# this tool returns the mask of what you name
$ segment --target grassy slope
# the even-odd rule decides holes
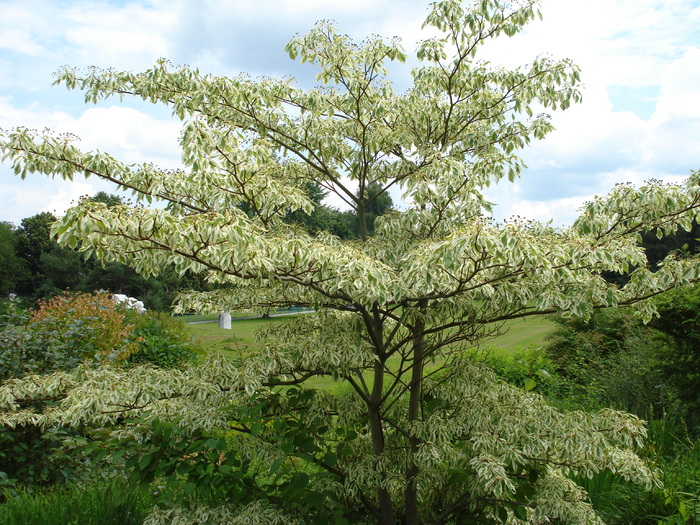
[[[233,320],[231,330],[220,329],[215,322],[188,325],[192,334],[202,345],[208,351],[217,351],[226,354],[239,356],[260,350],[260,344],[255,341],[255,332],[265,324],[283,322],[287,318],[283,318]],[[505,326],[506,332],[498,337],[484,342],[483,348],[496,348],[504,350],[514,350],[519,347],[540,343],[553,330],[554,326],[547,318],[532,318],[509,321]]]
[[[191,333],[200,342],[206,353],[214,351],[226,355],[242,357],[260,350],[261,346],[255,339],[255,332],[267,323],[275,323],[284,322],[289,317],[279,317],[266,319],[252,319],[232,320],[232,330],[220,329],[217,322],[194,324],[189,325]],[[524,346],[540,344],[554,328],[554,324],[546,318],[532,318],[525,320],[521,319],[509,321],[504,325],[505,333],[496,338],[485,341],[482,346],[483,349],[497,349],[508,352]],[[307,387],[316,388],[325,388],[339,393],[350,386],[335,382],[330,378],[317,377],[309,380],[305,383]],[[371,383],[371,374],[367,373],[366,380]]]
[[[483,343],[484,348],[496,348],[504,350],[514,350],[520,347],[541,344],[547,335],[554,331],[555,325],[549,319],[542,317],[535,317],[527,319],[518,319],[507,322],[505,326],[506,332],[498,337]]]
[[[259,350],[261,346],[255,339],[255,332],[267,323],[282,322],[283,318],[272,318],[268,319],[254,318],[255,319],[236,320],[232,321],[232,330],[220,329],[217,322],[189,324],[190,331],[206,351],[214,351],[233,356],[242,356]]]

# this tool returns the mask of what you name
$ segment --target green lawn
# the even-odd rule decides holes
[[[200,343],[206,352],[215,351],[230,355],[242,356],[259,350],[261,346],[255,339],[255,332],[265,324],[284,322],[289,317],[279,317],[266,319],[257,318],[238,320],[232,320],[232,330],[219,329],[217,322],[194,324],[189,325],[191,333]],[[554,328],[554,324],[546,318],[537,317],[533,318],[508,321],[504,327],[507,331],[498,337],[483,342],[483,348],[496,348],[509,351],[524,346],[541,343],[544,339]]]
[[[529,318],[512,320],[505,323],[504,327],[506,332],[499,336],[493,339],[485,341],[482,346],[485,348],[495,348],[503,350],[513,351],[520,347],[541,344],[547,336],[555,329],[556,325],[547,318],[542,316]]]
[[[255,339],[255,332],[266,324],[284,322],[290,318],[286,317],[261,318],[232,320],[232,330],[220,329],[217,322],[202,323],[189,325],[191,333],[199,342],[206,353],[213,352],[219,352],[225,355],[243,357],[260,350],[261,346]],[[483,350],[496,349],[508,352],[516,350],[520,347],[539,344],[556,326],[546,318],[536,317],[532,318],[508,321],[504,326],[505,333],[496,338],[485,341],[482,345]],[[331,378],[317,377],[309,380],[305,383],[307,387],[328,389],[338,394],[351,387],[343,382],[334,382]],[[371,374],[367,373],[366,380],[371,384]]]
[[[198,341],[205,351],[209,352],[214,351],[233,356],[243,356],[257,351],[262,347],[255,339],[255,332],[266,324],[283,322],[284,318],[254,318],[250,319],[233,320],[231,324],[232,330],[218,328],[218,322],[197,323],[188,325],[192,334]]]

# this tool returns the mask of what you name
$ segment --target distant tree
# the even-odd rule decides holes
[[[358,191],[357,198],[362,199],[364,206],[364,220],[360,217],[359,213],[352,211],[346,214],[355,238],[361,238],[363,234],[361,224],[365,225],[365,235],[370,236],[374,234],[375,230],[375,222],[377,218],[393,210],[393,202],[388,192],[378,182],[374,182]]]
[[[666,235],[656,229],[640,234],[639,243],[644,250],[648,265],[652,271],[657,271],[666,257],[672,254],[680,256],[694,256],[700,253],[700,226],[697,221],[692,221],[688,229],[681,229]],[[605,272],[605,276],[608,281],[620,285],[625,285],[629,280],[629,276],[618,272]]]
[[[313,204],[313,211],[306,213],[300,210],[296,210],[288,212],[285,218],[285,222],[296,224],[302,227],[310,233],[315,235],[321,232],[326,232],[344,239],[348,238],[352,235],[351,230],[351,225],[352,219],[342,212],[323,203],[324,198],[328,195],[328,191],[318,184],[307,182],[301,186],[307,193],[308,198]]]
[[[93,258],[85,258],[83,254],[69,247],[60,246],[51,236],[50,228],[57,218],[50,213],[44,212],[22,220],[20,228],[15,229],[4,223],[0,232],[0,247],[4,247],[1,255],[6,262],[0,270],[7,273],[0,286],[0,290],[8,289],[7,293],[14,292],[33,301],[69,290],[90,293],[97,290],[105,290],[140,298],[148,308],[163,311],[170,310],[177,291],[184,289],[206,289],[203,278],[194,276],[190,271],[181,277],[171,268],[163,268],[158,276],[144,277],[127,265],[117,262],[101,262]],[[99,191],[94,197],[83,198],[83,202],[101,203],[109,207],[124,203],[121,197]]]
[[[170,311],[177,292],[186,289],[206,290],[206,285],[202,276],[198,276],[190,272],[180,275],[167,265],[159,271],[157,276],[145,277],[139,274],[132,268],[124,264],[116,262],[108,262],[102,263],[89,258],[85,263],[87,267],[86,272],[79,284],[75,285],[75,290],[89,293],[98,290],[108,290],[114,293],[123,294],[141,299],[149,310]]]
[[[300,210],[289,212],[286,220],[292,223],[299,224],[312,234],[326,232],[343,239],[357,239],[361,237],[360,217],[356,209],[341,211],[326,205],[322,202],[329,192],[317,184],[305,183],[304,188],[308,189],[308,197],[313,202],[314,208],[311,213],[306,213]],[[364,204],[364,221],[366,225],[365,232],[367,236],[373,235],[375,222],[378,217],[393,210],[393,202],[390,195],[377,183],[373,183],[361,190],[362,198],[359,189],[355,195],[357,199],[361,198]]]
[[[109,194],[103,191],[99,191],[92,197],[89,200],[93,202],[99,202],[104,204],[108,206],[114,206],[119,205],[124,203],[123,199],[119,196],[113,194]]]
[[[87,270],[83,256],[75,250],[56,245],[40,256],[40,275],[44,280],[36,280],[35,298],[51,296],[66,290],[76,290],[85,277]]]
[[[56,218],[52,213],[42,212],[33,216],[23,219],[17,233],[17,257],[22,260],[27,270],[18,284],[17,289],[18,294],[33,300],[53,295],[62,291],[73,287],[79,283],[84,273],[83,260],[82,256],[72,249],[60,246],[51,236],[50,229]]]
[[[640,244],[644,247],[648,262],[650,267],[654,270],[658,269],[660,263],[670,254],[675,252],[681,255],[695,255],[700,253],[700,226],[697,221],[693,221],[690,230],[681,229],[668,236],[664,235],[659,235],[656,230],[643,234],[641,238]]]
[[[18,239],[17,252],[18,256],[22,258],[33,278],[42,275],[41,268],[41,254],[50,252],[57,244],[50,237],[50,228],[57,218],[48,212],[42,212],[33,216],[22,219],[17,234]]]
[[[25,273],[27,271],[23,261],[17,255],[18,238],[15,229],[11,223],[5,222],[0,222],[0,296],[5,296],[11,293],[17,293],[19,284],[26,279]]]

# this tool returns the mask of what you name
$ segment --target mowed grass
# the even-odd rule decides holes
[[[261,350],[263,343],[256,341],[256,332],[261,328],[272,323],[286,322],[294,316],[232,320],[231,330],[218,328],[218,322],[189,324],[190,331],[197,340],[205,353],[216,352],[233,357],[244,358]],[[503,325],[501,335],[485,341],[481,344],[481,350],[486,352],[493,350],[504,352],[511,352],[526,346],[542,344],[549,333],[555,329],[555,324],[543,316],[524,319],[510,320]],[[351,386],[342,381],[335,381],[329,377],[314,377],[305,382],[306,387],[325,389],[337,394],[343,394],[350,390]],[[363,374],[367,383],[372,384],[372,374],[368,372]],[[390,367],[394,361],[398,367],[398,356],[390,359]]]
[[[231,330],[219,328],[217,322],[200,323],[188,325],[191,333],[206,352],[219,352],[225,355],[244,357],[261,349],[262,345],[256,341],[255,332],[267,324],[285,322],[294,316],[279,317],[233,320],[231,324]],[[502,334],[495,338],[484,341],[481,347],[487,349],[498,349],[508,351],[513,351],[520,347],[542,344],[547,336],[554,330],[555,326],[553,322],[543,317],[511,320],[505,323]]]
[[[518,319],[508,321],[503,325],[504,332],[498,337],[484,341],[482,345],[485,348],[491,348],[509,351],[513,351],[522,347],[534,345],[543,344],[548,335],[555,331],[556,325],[546,317],[537,317]]]
[[[231,330],[218,328],[218,322],[190,324],[189,327],[192,334],[197,340],[205,353],[216,352],[233,357],[244,358],[261,350],[263,345],[256,340],[256,331],[270,323],[279,323],[286,322],[294,316],[284,316],[280,317],[231,320]],[[526,346],[542,344],[549,333],[553,331],[556,325],[545,317],[534,317],[526,319],[510,320],[503,325],[501,336],[483,341],[480,348],[484,352],[492,351],[511,352]],[[329,377],[314,377],[305,382],[306,387],[324,389],[342,395],[351,389],[350,385],[342,381],[335,381]],[[373,383],[371,371],[364,374],[367,384]],[[395,356],[389,363],[398,366],[399,358]]]
[[[230,330],[219,328],[217,321],[189,324],[190,332],[205,352],[217,352],[234,357],[242,357],[259,351],[262,346],[256,339],[255,335],[257,331],[267,324],[284,322],[284,317],[276,318],[257,318],[236,320],[232,321]]]

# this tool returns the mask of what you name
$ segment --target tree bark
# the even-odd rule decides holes
[[[380,407],[370,406],[368,411],[372,444],[373,454],[378,458],[384,453],[384,434],[381,420]],[[385,488],[377,487],[377,495],[379,503],[379,516],[378,525],[394,525],[394,520],[393,503],[390,493]],[[385,477],[384,472],[380,472],[383,478]]]
[[[360,238],[363,240],[367,240],[368,236],[367,226],[366,221],[366,216],[364,203],[358,201],[357,210]]]
[[[419,420],[422,403],[422,383],[425,358],[424,337],[425,322],[420,317],[414,326],[413,351],[413,361],[411,369],[411,381],[409,391],[408,419],[409,423],[409,464],[405,472],[406,486],[404,494],[405,520],[405,525],[419,525],[420,521],[418,506],[417,478],[419,471],[419,467],[415,461],[421,441],[419,437],[415,435],[411,429],[411,423]]]
[[[380,458],[384,452],[385,446],[385,440],[383,428],[381,411],[384,383],[384,369],[386,361],[384,350],[381,346],[376,348],[378,358],[374,366],[374,378],[371,396],[367,404],[369,424],[372,444],[372,452],[376,458]],[[392,498],[388,490],[378,486],[377,493],[379,505],[378,525],[394,525],[394,514]],[[376,318],[374,323],[375,341],[383,341],[381,322]],[[387,477],[384,472],[380,472],[383,478]]]

